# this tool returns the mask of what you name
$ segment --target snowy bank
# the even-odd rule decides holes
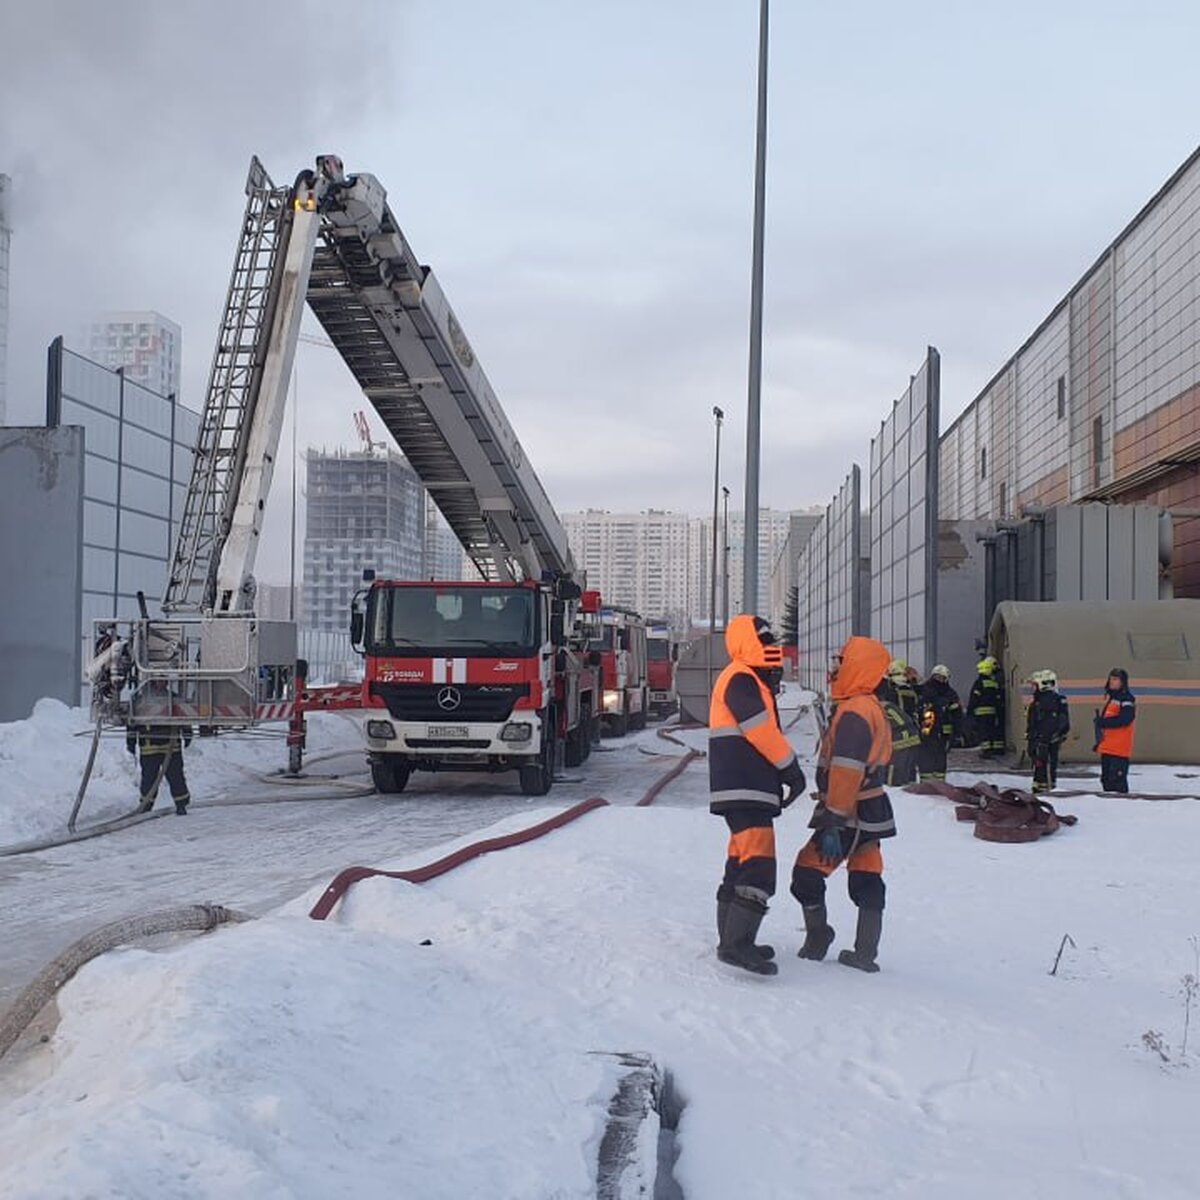
[[[789,861],[806,834],[802,802],[778,822],[782,886],[762,932],[779,948],[780,976],[762,980],[716,962],[713,897],[725,854],[725,826],[706,812],[702,764],[671,786],[670,807],[601,809],[535,843],[485,857],[421,887],[382,879],[361,883],[325,924],[305,917],[320,889],[269,917],[164,951],[125,950],[92,964],[62,992],[48,1078],[0,1080],[0,1196],[255,1197],[592,1197],[609,1078],[597,1051],[645,1051],[670,1073],[682,1108],[674,1173],[688,1200],[869,1194],[930,1200],[1048,1195],[1063,1200],[1140,1196],[1171,1200],[1200,1193],[1189,1141],[1200,1105],[1198,1029],[1183,1054],[1183,977],[1197,969],[1194,846],[1200,836],[1200,805],[1084,797],[1060,802],[1080,823],[1031,846],[979,842],[939,798],[898,794],[901,835],[886,846],[889,892],[879,976],[797,959],[800,911],[785,891]],[[831,919],[844,946],[854,920],[841,872],[830,883]],[[527,826],[556,808],[501,822],[487,836]],[[412,868],[453,848],[435,853],[383,865]],[[1158,1032],[1167,1061],[1142,1041]],[[1055,975],[1049,973],[1065,934],[1071,936]]]

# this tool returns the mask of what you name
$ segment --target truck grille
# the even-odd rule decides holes
[[[529,685],[490,685],[398,684],[377,682],[370,685],[370,694],[382,700],[393,718],[403,721],[426,722],[500,722],[508,719],[517,700],[529,694]],[[449,709],[438,704],[439,696],[451,688],[459,694],[460,703]]]

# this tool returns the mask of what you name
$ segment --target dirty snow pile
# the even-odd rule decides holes
[[[64,833],[86,765],[94,728],[86,711],[52,699],[39,700],[29,719],[0,724],[0,847]],[[278,771],[287,763],[282,725],[270,727],[270,732],[226,733],[214,738],[195,738],[185,754],[185,772],[191,791],[208,799],[247,786],[267,772]],[[131,813],[138,803],[140,774],[136,759],[127,752],[123,730],[106,730],[102,737],[78,820],[79,827]],[[314,755],[332,749],[361,744],[356,726],[330,713],[309,716],[309,752]],[[158,805],[170,808],[169,789],[164,782],[160,789]]]
[[[1195,1200],[1200,1180],[1191,1144],[1200,1107],[1200,1007],[1194,991],[1200,922],[1195,879],[1200,803],[1080,796],[1055,801],[1080,822],[1030,846],[977,841],[947,800],[897,793],[900,835],[885,846],[889,893],[878,976],[863,975],[834,961],[854,929],[843,872],[831,879],[830,916],[839,936],[826,963],[799,961],[799,909],[786,890],[791,858],[807,834],[802,801],[777,822],[781,886],[762,933],[777,946],[781,974],[766,980],[716,962],[713,897],[725,856],[725,825],[707,813],[704,763],[696,763],[651,808],[605,807],[533,843],[489,854],[422,886],[382,878],[358,884],[324,924],[306,917],[317,891],[262,919],[166,948],[117,950],[87,967],[60,994],[61,1021],[50,1043],[0,1071],[0,1197],[267,1197],[568,1198],[596,1196],[596,1159],[615,1082],[612,1052],[645,1051],[669,1074],[680,1116],[665,1158],[687,1200],[889,1197]],[[379,866],[416,867],[463,843],[533,825],[556,807],[514,817],[438,852]],[[1174,769],[1134,767],[1138,788],[1180,792]],[[796,728],[796,745],[811,744],[811,729]]]

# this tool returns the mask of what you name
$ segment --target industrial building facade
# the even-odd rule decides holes
[[[1175,511],[1171,577],[1176,597],[1200,597],[1200,312],[1200,154],[1198,149],[1134,218],[941,438],[939,507],[942,520],[999,519],[1019,516],[1023,508],[1089,501],[1155,505]]]

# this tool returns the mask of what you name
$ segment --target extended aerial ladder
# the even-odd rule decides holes
[[[246,184],[247,203],[208,385],[190,483],[163,602],[166,619],[97,622],[94,660],[90,665],[94,713],[110,721],[242,725],[290,715],[295,685],[295,627],[287,622],[263,622],[254,616],[254,564],[275,463],[303,308],[306,301],[485,581],[570,580],[575,570],[567,536],[432,272],[419,263],[400,230],[379,182],[371,175],[347,176],[336,156],[322,156],[289,187],[277,187],[254,158]]]

